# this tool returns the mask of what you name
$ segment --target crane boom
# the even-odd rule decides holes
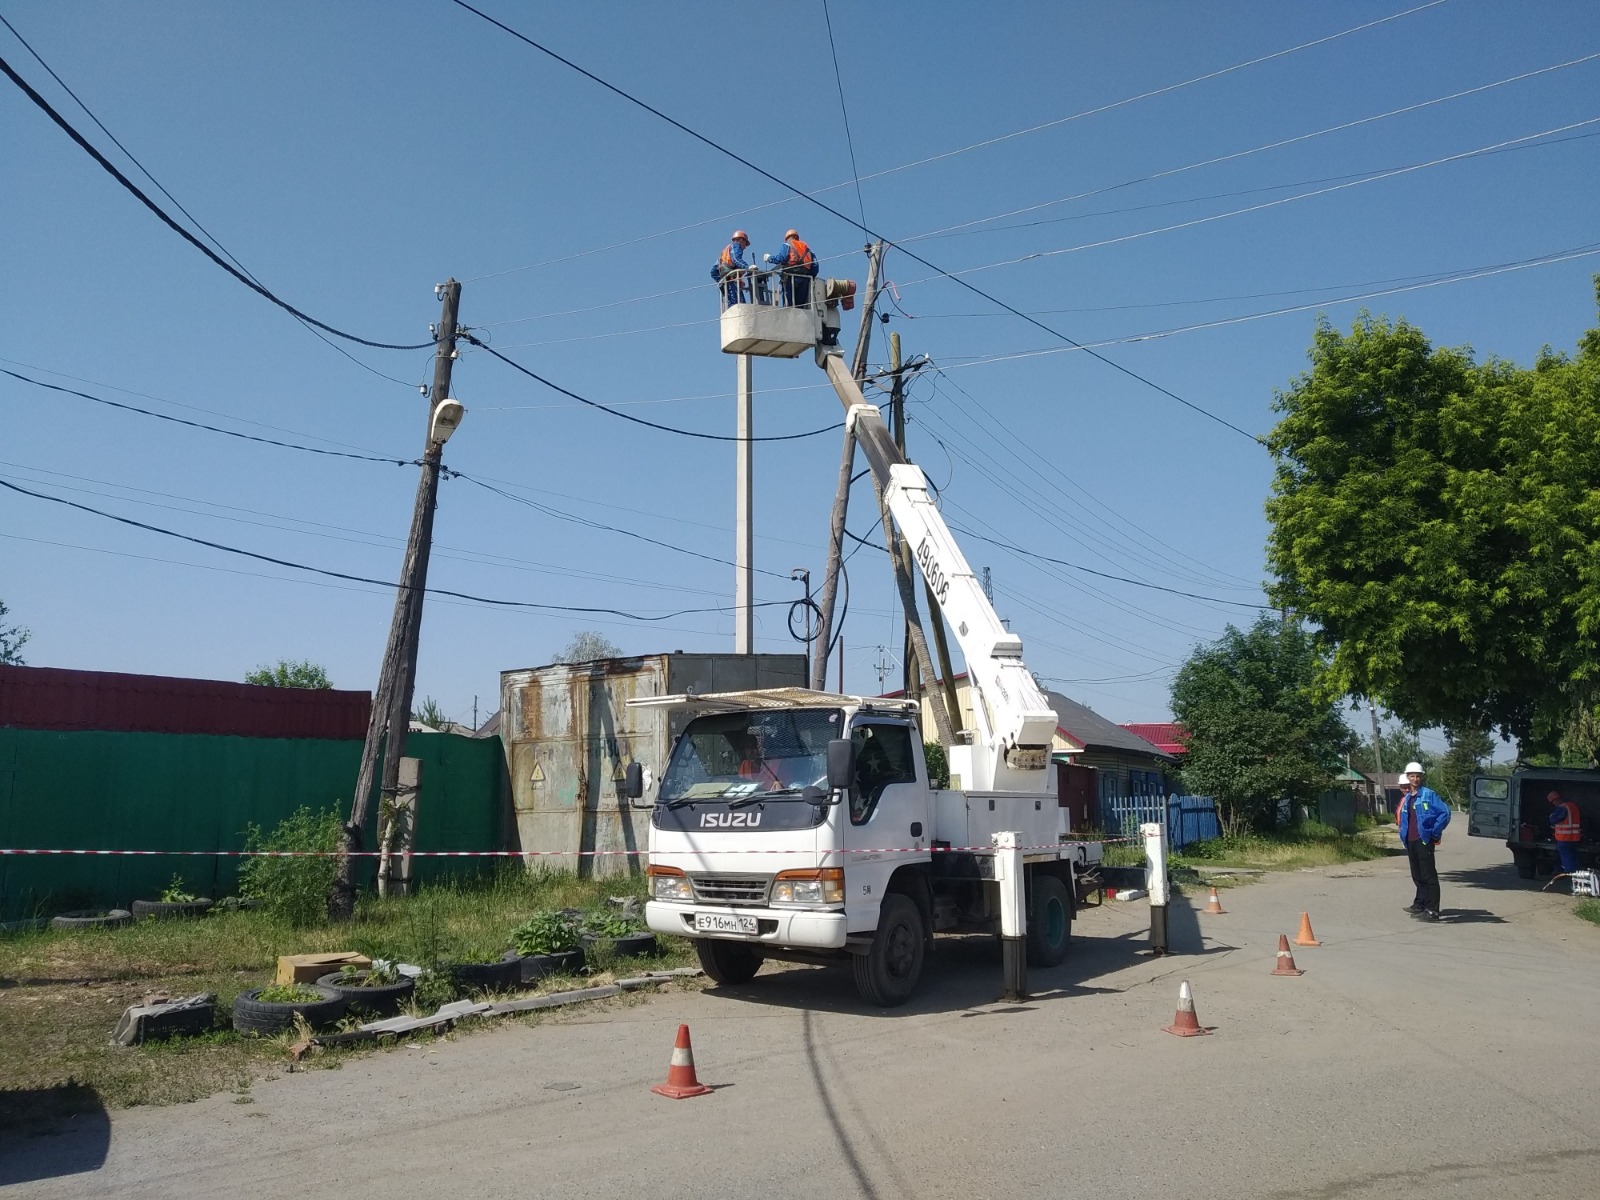
[[[954,788],[981,791],[1044,791],[1054,782],[1047,768],[1058,718],[1023,662],[1021,638],[1004,628],[932,498],[924,472],[901,454],[876,407],[868,403],[839,353],[818,353],[902,537],[911,547],[921,573],[955,635],[967,664],[973,723],[966,742],[947,748]]]

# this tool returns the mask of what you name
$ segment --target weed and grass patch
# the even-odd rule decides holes
[[[278,955],[356,950],[370,957],[431,965],[474,948],[497,956],[513,946],[513,932],[536,914],[564,909],[601,910],[611,896],[643,896],[643,878],[584,879],[557,873],[526,873],[515,867],[485,877],[423,886],[412,898],[363,896],[349,924],[300,923],[304,916],[291,906],[223,911],[192,921],[144,921],[119,928],[31,929],[0,935],[0,1079],[0,1126],[60,1112],[81,1111],[92,1101],[110,1108],[182,1102],[222,1091],[247,1089],[251,1081],[284,1070],[286,1054],[270,1039],[242,1038],[226,1026],[237,994],[271,984]],[[199,1037],[127,1047],[109,1046],[110,1031],[125,1007],[152,993],[178,995],[216,993],[219,1028]],[[458,998],[452,981],[425,971],[413,1003],[420,1008]],[[694,957],[686,942],[664,938],[656,966],[689,965]],[[41,1108],[37,1096],[53,1097]]]
[[[1574,908],[1575,915],[1581,919],[1600,926],[1600,900],[1590,898],[1579,901]]]

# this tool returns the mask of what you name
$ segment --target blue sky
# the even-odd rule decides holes
[[[860,187],[858,201],[822,3],[532,6],[484,0],[483,10],[936,265],[889,251],[896,298],[870,356],[883,364],[890,330],[932,363],[910,389],[910,452],[942,490],[951,523],[1046,557],[1206,598],[1113,581],[958,535],[1047,683],[1119,721],[1163,718],[1171,673],[1192,648],[1260,604],[1269,456],[1245,435],[1271,428],[1273,394],[1301,373],[1318,313],[1347,328],[1360,308],[1411,320],[1439,343],[1524,362],[1594,325],[1595,198],[1600,188],[1600,62],[1600,16],[1594,3],[1030,4],[830,4]],[[332,326],[381,342],[426,342],[441,280],[463,280],[461,319],[508,356],[579,394],[683,430],[732,434],[734,360],[719,353],[708,267],[736,225],[769,251],[796,225],[835,276],[865,278],[862,233],[451,3],[226,5],[9,2],[0,13],[184,208],[275,293]],[[421,452],[428,353],[330,348],[164,228],[11,85],[0,81],[0,206],[10,297],[0,367],[121,403],[281,441],[407,460]],[[468,350],[454,376],[468,414],[445,462],[536,507],[454,478],[442,488],[430,584],[479,596],[649,614],[731,605],[733,554],[733,447],[645,429],[595,411]],[[281,656],[322,662],[340,687],[374,685],[394,594],[253,561],[8,491],[0,496],[0,597],[34,634],[25,655],[38,665],[234,679]],[[417,469],[268,446],[174,424],[0,376],[0,479],[142,522],[298,563],[383,580],[397,577]],[[544,663],[579,629],[595,628],[630,653],[733,649],[728,611],[645,622],[431,599],[417,685],[458,720],[494,709],[500,670]],[[784,619],[794,566],[821,575],[840,441],[835,433],[756,447],[758,563],[758,650],[794,650]],[[865,549],[851,559],[845,683],[876,691],[879,645],[900,650],[884,556]],[[805,359],[756,362],[758,436],[814,430],[841,415],[821,373]],[[4,59],[115,163],[135,169],[9,31],[0,28]],[[958,286],[952,273],[1150,381],[1122,373]],[[876,541],[866,481],[854,495],[850,528]],[[674,548],[555,516],[573,514]]]

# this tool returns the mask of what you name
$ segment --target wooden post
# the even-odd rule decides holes
[[[830,519],[829,554],[818,600],[819,630],[814,646],[811,679],[814,690],[825,690],[830,644],[833,634],[835,609],[855,447],[854,428],[846,430],[839,479]],[[858,380],[864,375],[884,246],[880,241],[869,248],[869,266],[860,327],[852,372]]]
[[[433,412],[448,397],[456,345],[460,284],[452,278],[441,285],[442,312],[436,332],[435,376],[430,393],[424,456],[393,617],[372,708],[333,891],[329,899],[329,912],[332,919],[347,919],[353,914],[355,899],[352,854],[363,850],[363,831],[369,815],[379,747],[384,747],[380,803],[393,803],[399,787],[399,772],[408,733],[423,604],[443,446],[431,439]]]

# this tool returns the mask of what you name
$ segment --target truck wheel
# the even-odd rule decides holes
[[[1535,879],[1537,858],[1534,852],[1519,850],[1513,852],[1515,866],[1519,877],[1523,879],[1530,880]]]
[[[862,999],[878,1007],[893,1007],[905,1003],[913,993],[920,979],[925,953],[925,933],[920,912],[911,898],[899,893],[889,893],[882,901],[878,928],[867,953],[853,957],[855,983]]]
[[[1034,874],[1031,881],[1027,921],[1026,943],[1027,963],[1033,967],[1048,968],[1060,965],[1068,955],[1072,917],[1072,909],[1067,887],[1054,875]]]
[[[707,939],[695,941],[695,949],[702,968],[713,981],[722,985],[735,985],[747,982],[756,975],[764,960],[764,956],[758,949],[741,943]]]

